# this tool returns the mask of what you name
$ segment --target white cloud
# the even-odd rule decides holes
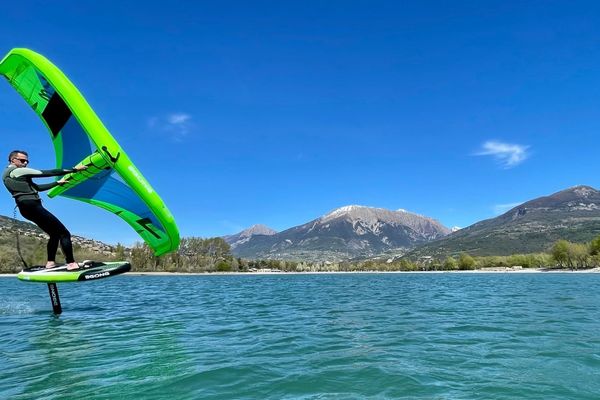
[[[181,126],[185,124],[189,121],[191,120],[191,115],[183,113],[176,113],[167,116],[168,122],[173,125],[177,126]]]
[[[495,216],[496,215],[498,215],[503,214],[513,208],[523,203],[521,202],[515,202],[517,203],[502,204],[498,204],[493,206]]]
[[[170,134],[173,139],[177,141],[182,141],[190,132],[193,127],[192,115],[182,112],[178,112],[162,116],[155,116],[148,119],[148,126],[152,129]]]
[[[526,160],[529,156],[527,151],[529,147],[524,145],[505,143],[494,141],[488,141],[483,144],[481,149],[474,155],[479,155],[483,156],[488,155],[492,156],[506,169],[514,167]]]

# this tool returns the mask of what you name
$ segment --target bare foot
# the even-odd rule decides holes
[[[79,269],[79,267],[78,263],[74,262],[72,263],[68,263],[67,266],[67,270],[72,271],[70,270],[75,270]]]
[[[48,269],[56,267],[56,266],[55,262],[51,261],[48,261],[46,264],[45,268],[49,268]]]

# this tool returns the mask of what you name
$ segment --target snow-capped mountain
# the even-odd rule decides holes
[[[321,217],[307,223],[270,236],[255,235],[237,245],[233,250],[234,254],[241,257],[258,258],[340,260],[375,255],[393,249],[409,249],[418,244],[439,238],[449,234],[450,230],[433,219],[401,210],[395,211],[379,208],[352,205],[339,208]]]

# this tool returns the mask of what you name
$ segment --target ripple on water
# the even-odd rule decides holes
[[[596,338],[600,325],[597,316],[600,309],[599,277],[595,275],[554,274],[442,274],[428,275],[334,274],[330,275],[136,277],[125,276],[103,281],[61,286],[64,314],[57,318],[51,315],[46,290],[42,285],[24,284],[14,279],[0,279],[0,348],[5,361],[0,373],[0,398],[23,399],[112,399],[117,398],[176,399],[344,399],[383,398],[432,399],[562,399],[593,399],[600,391],[600,340]]]

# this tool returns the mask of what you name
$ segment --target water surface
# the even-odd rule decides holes
[[[537,274],[328,274],[294,275],[124,276],[92,282],[59,285],[64,314],[53,317],[45,284],[19,282],[16,278],[0,278],[0,399],[478,399],[597,399],[600,392],[600,274]]]

